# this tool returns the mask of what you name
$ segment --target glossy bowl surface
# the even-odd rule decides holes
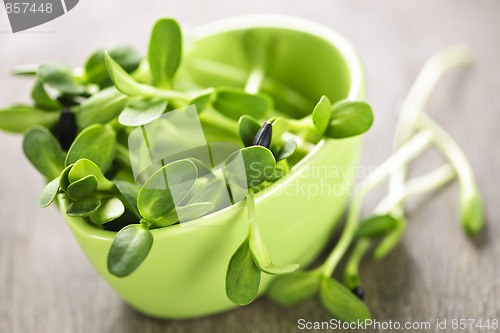
[[[225,292],[225,274],[229,259],[246,235],[248,229],[245,203],[240,203],[202,218],[167,228],[153,230],[154,244],[147,258],[135,272],[126,278],[116,278],[108,273],[106,265],[107,255],[115,233],[94,227],[82,219],[65,216],[67,223],[83,251],[95,268],[130,306],[147,315],[163,318],[190,318],[218,313],[236,307],[227,298]],[[356,53],[345,39],[330,29],[305,20],[276,16],[250,16],[221,21],[199,28],[190,36],[181,75],[188,75],[201,86],[220,85],[242,86],[248,73],[248,62],[240,42],[243,33],[249,29],[259,29],[279,36],[277,60],[263,89],[269,88],[271,94],[282,94],[281,99],[289,97],[287,91],[276,89],[276,81],[300,93],[312,109],[322,94],[328,95],[333,101],[343,98],[363,98],[365,81],[361,64]],[[256,206],[262,235],[274,262],[278,264],[298,263],[306,266],[315,259],[328,241],[345,206],[358,162],[361,138],[321,141],[314,150],[295,166],[291,174],[256,196]],[[263,275],[261,293],[271,280],[271,276]],[[289,112],[300,118],[302,110],[290,108]],[[277,98],[276,105],[285,107],[286,102]],[[65,212],[65,202],[60,199],[61,212]]]

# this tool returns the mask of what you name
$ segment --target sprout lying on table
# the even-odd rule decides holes
[[[462,185],[463,226],[470,233],[479,232],[483,222],[481,200],[467,161],[454,141],[421,110],[428,91],[416,92],[402,113],[395,154],[363,182],[361,194],[353,198],[343,235],[323,265],[311,271],[297,271],[298,265],[290,263],[275,264],[260,235],[253,198],[254,194],[270,186],[281,178],[322,139],[340,139],[364,134],[373,124],[373,114],[369,105],[362,101],[343,100],[333,103],[324,95],[309,115],[301,119],[293,119],[274,107],[273,97],[261,88],[273,60],[273,37],[252,30],[243,35],[242,43],[252,68],[244,89],[229,87],[213,87],[206,89],[176,89],[176,76],[182,57],[182,34],[177,22],[171,19],[161,19],[154,25],[147,58],[143,59],[133,48],[123,46],[94,52],[81,69],[73,69],[61,64],[49,63],[17,70],[16,74],[36,78],[31,95],[34,105],[20,105],[0,110],[0,130],[25,133],[23,148],[28,159],[48,182],[40,198],[40,205],[47,208],[59,195],[68,216],[82,217],[97,227],[117,232],[108,256],[108,271],[118,277],[126,277],[135,271],[147,256],[154,242],[151,229],[162,228],[201,217],[245,200],[248,213],[248,235],[229,261],[226,279],[227,297],[236,304],[249,304],[258,293],[262,273],[278,275],[268,292],[271,298],[284,305],[294,304],[319,292],[323,304],[334,316],[346,321],[368,318],[371,313],[356,295],[361,296],[358,268],[361,258],[373,242],[380,242],[376,251],[377,258],[386,255],[399,241],[406,225],[402,207],[404,200],[413,194],[431,190],[448,182],[457,174]],[[139,133],[145,158],[158,154],[150,136],[165,132],[172,136],[179,135],[186,142],[192,139],[190,133],[174,127],[167,117],[180,111],[187,116],[193,107],[207,140],[238,143],[237,147],[215,162],[213,156],[203,162],[196,154],[167,159],[139,170],[129,151],[130,138]],[[416,183],[406,183],[406,165],[432,143],[442,150],[454,168],[441,169]],[[363,196],[392,173],[391,193],[371,218],[358,222]],[[339,261],[355,240],[357,244],[347,264],[345,286],[331,277]],[[463,53],[455,50],[444,58],[459,56]],[[421,83],[418,89],[429,87]],[[412,137],[416,129],[420,132]]]
[[[457,177],[460,184],[460,206],[462,226],[468,234],[473,235],[481,231],[484,224],[483,203],[470,165],[457,143],[423,111],[427,99],[440,77],[450,68],[470,63],[470,55],[468,49],[462,46],[455,46],[443,50],[436,54],[426,63],[403,106],[400,116],[395,138],[395,153],[360,183],[361,187],[352,200],[348,213],[347,221],[340,239],[322,265],[312,270],[295,272],[275,279],[268,292],[270,298],[283,305],[294,305],[318,293],[324,306],[338,319],[349,322],[370,318],[370,312],[362,300],[364,293],[360,287],[359,266],[364,255],[375,245],[373,257],[380,259],[387,255],[401,240],[407,225],[403,205],[405,200],[414,195],[428,192],[444,186]],[[431,145],[435,146],[449,162],[428,174],[406,181],[407,165]],[[360,221],[360,215],[364,196],[389,177],[390,179],[389,195],[375,208],[372,216]],[[344,285],[331,278],[341,259],[354,242],[354,247],[349,256],[344,269]]]

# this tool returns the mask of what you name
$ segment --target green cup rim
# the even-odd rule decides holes
[[[359,99],[363,94],[365,76],[361,59],[350,42],[344,37],[332,29],[316,22],[294,17],[278,15],[246,15],[218,20],[198,27],[189,33],[190,41],[194,41],[229,31],[253,28],[273,28],[293,30],[310,34],[330,42],[339,52],[345,60],[350,74],[351,82],[347,99]],[[198,228],[184,228],[201,223],[208,226],[211,221],[213,225],[222,223],[216,218],[222,214],[234,213],[245,203],[243,201],[202,217],[182,223],[182,227],[178,225],[151,230],[155,236],[164,237],[169,233],[194,231]],[[82,223],[73,223],[72,228],[76,228],[92,237],[112,239],[117,232],[100,229],[89,224],[81,218],[74,218],[67,216],[65,212],[68,203],[60,195],[58,199],[61,212],[67,219],[76,220]],[[256,204],[267,197],[273,195],[294,179],[293,174],[288,176],[255,195]],[[296,171],[306,167],[308,162],[325,144],[324,138],[303,158],[292,169]]]
[[[321,38],[335,46],[346,61],[351,77],[351,84],[347,99],[357,99],[362,94],[364,85],[365,77],[364,69],[361,59],[352,44],[338,32],[324,25],[305,19],[290,16],[262,14],[260,15],[251,15],[239,16],[223,19],[208,23],[194,29],[190,35],[194,41],[233,30],[242,30],[252,28],[272,28],[293,30],[310,34]]]

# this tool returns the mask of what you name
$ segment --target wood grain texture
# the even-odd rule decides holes
[[[83,0],[70,13],[33,31],[14,35],[10,34],[4,11],[0,9],[0,106],[27,100],[29,81],[8,77],[9,69],[17,65],[52,60],[62,60],[74,65],[82,64],[86,54],[98,47],[122,40],[145,51],[150,28],[158,15],[176,17],[188,27],[230,16],[265,12],[297,16],[317,21],[336,29],[351,39],[365,61],[369,80],[369,99],[376,112],[376,123],[366,140],[362,164],[367,167],[380,164],[389,154],[396,120],[396,112],[422,64],[433,51],[458,41],[470,44],[476,57],[476,65],[466,70],[457,70],[446,76],[431,98],[428,110],[460,143],[471,160],[485,198],[488,222],[486,232],[473,240],[465,236],[459,226],[457,208],[457,186],[451,186],[429,198],[413,200],[408,207],[411,223],[403,243],[388,257],[381,261],[366,260],[362,269],[363,284],[367,294],[366,301],[378,321],[431,321],[457,318],[500,319],[500,241],[498,177],[500,158],[498,151],[500,116],[500,56],[500,2],[493,0],[406,0],[358,0],[354,1],[328,0],[298,1],[283,0],[153,1],[143,2],[126,0],[116,1]],[[297,332],[297,320],[322,321],[331,319],[316,299],[285,310],[262,298],[248,307],[213,317],[183,321],[162,321],[144,317],[127,307],[96,273],[81,253],[61,216],[54,209],[42,210],[36,206],[43,182],[21,154],[21,138],[0,133],[0,332],[16,333],[33,332],[81,333],[96,332],[116,333],[139,332]],[[417,174],[443,163],[437,153],[428,153],[416,163],[412,173]],[[373,195],[371,204],[380,197]]]

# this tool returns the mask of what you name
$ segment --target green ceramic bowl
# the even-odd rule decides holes
[[[107,254],[116,232],[100,230],[79,218],[64,217],[83,251],[95,268],[130,306],[149,316],[164,318],[187,318],[204,316],[225,311],[236,307],[227,298],[225,292],[225,274],[229,259],[246,235],[248,226],[244,202],[202,218],[167,228],[153,230],[154,244],[148,257],[134,273],[125,278],[117,278],[107,273]],[[199,28],[188,42],[183,68],[184,74],[189,74],[199,85],[241,85],[240,79],[248,67],[241,46],[241,35],[247,29],[260,29],[280,36],[277,60],[271,72],[270,88],[274,88],[272,82],[280,82],[304,95],[312,109],[316,101],[325,93],[333,101],[343,98],[363,98],[365,82],[362,67],[356,53],[345,39],[330,29],[311,22],[293,18],[270,16],[252,16],[221,21]],[[306,267],[314,260],[329,240],[348,199],[349,186],[352,182],[360,151],[360,138],[322,141],[304,159],[295,166],[291,174],[256,196],[256,207],[263,239],[268,246],[273,261],[278,264],[298,263]],[[200,60],[219,63],[219,70],[208,71],[200,65]],[[265,290],[272,277],[265,275],[261,285],[261,293]],[[277,100],[290,97],[281,89],[281,96],[274,96]],[[65,211],[65,202],[60,199],[61,212]],[[221,76],[222,68],[233,69]]]

